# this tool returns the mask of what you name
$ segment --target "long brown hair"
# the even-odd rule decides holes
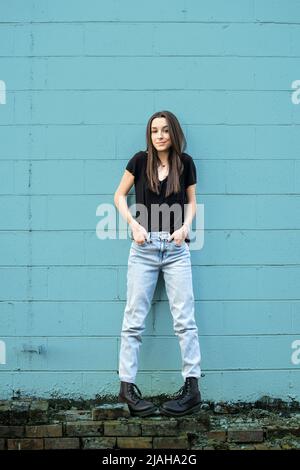
[[[174,114],[169,111],[160,111],[153,114],[148,121],[146,130],[147,150],[148,155],[147,160],[146,172],[149,188],[154,192],[159,193],[159,186],[160,182],[158,176],[158,172],[157,168],[159,161],[158,153],[152,142],[151,135],[151,124],[154,118],[160,117],[164,117],[167,121],[171,143],[168,159],[169,163],[169,170],[166,191],[166,197],[173,193],[178,193],[180,190],[180,182],[179,178],[183,171],[183,164],[181,159],[181,155],[186,146],[186,140],[183,132],[178,120]]]

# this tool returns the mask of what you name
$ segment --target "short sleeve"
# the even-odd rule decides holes
[[[187,156],[188,158],[186,159],[185,178],[185,186],[186,188],[189,186],[197,183],[197,172],[195,164],[192,157],[191,156]]]
[[[138,176],[140,159],[141,152],[138,152],[129,160],[126,166],[126,170],[127,170],[135,176],[135,178]]]

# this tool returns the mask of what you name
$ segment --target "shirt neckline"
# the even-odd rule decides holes
[[[159,180],[160,184],[161,183],[167,179],[169,175],[167,175],[163,180]]]

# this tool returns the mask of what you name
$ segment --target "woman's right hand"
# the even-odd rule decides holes
[[[138,244],[143,244],[147,239],[148,234],[144,227],[137,222],[135,220],[134,223],[130,224],[134,241]]]

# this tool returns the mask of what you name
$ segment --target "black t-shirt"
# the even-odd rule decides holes
[[[184,204],[188,203],[186,192],[186,187],[197,183],[196,167],[191,156],[185,153],[180,154],[184,166],[184,170],[180,176],[180,192],[171,194],[167,197],[165,197],[168,176],[160,182],[160,195],[153,192],[148,186],[146,175],[147,151],[138,151],[127,163],[126,169],[135,176],[134,180],[136,201],[136,210],[135,219],[148,231],[167,231],[171,234],[176,230],[180,228],[184,222],[185,210]],[[190,240],[188,237],[184,240],[189,244]],[[138,204],[143,204],[139,209]],[[144,206],[147,210],[142,210]],[[173,204],[173,208],[169,209]]]

